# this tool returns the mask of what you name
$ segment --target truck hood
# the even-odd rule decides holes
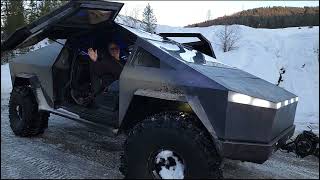
[[[210,66],[206,66],[192,63],[188,63],[188,67],[189,66],[198,72],[202,74],[216,82],[231,91],[262,99],[270,101],[275,103],[290,99],[296,97],[294,94],[265,80],[259,78],[253,75],[236,68],[230,68]]]

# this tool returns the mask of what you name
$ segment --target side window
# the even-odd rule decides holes
[[[156,57],[154,56],[150,53],[143,49],[144,48],[139,47],[134,57],[134,63],[132,63],[136,66],[142,66],[147,67],[160,68],[160,60]]]

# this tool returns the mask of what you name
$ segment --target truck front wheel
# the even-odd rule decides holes
[[[124,174],[126,178],[142,178],[169,179],[176,178],[180,179],[187,178],[222,178],[222,172],[220,168],[221,158],[219,157],[213,144],[201,129],[195,126],[189,116],[185,116],[185,113],[173,112],[165,112],[150,117],[138,124],[131,130],[125,143],[124,153],[121,159],[121,164],[120,171]]]
[[[11,93],[9,104],[9,112],[10,126],[15,135],[25,137],[30,136],[34,136],[40,134],[42,134],[48,125],[48,121],[49,113],[45,112],[38,112],[38,105],[30,87],[24,86],[15,86]]]

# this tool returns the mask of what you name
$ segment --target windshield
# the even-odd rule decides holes
[[[187,46],[177,43],[173,41],[160,41],[148,39],[149,42],[163,50],[172,56],[182,61],[189,63],[199,64],[201,65],[212,66],[228,68],[234,68],[218,61],[214,58],[191,48]]]
[[[125,25],[119,24],[123,27],[140,37],[145,39],[152,44],[163,50],[165,52],[176,58],[181,61],[194,64],[210,66],[229,68],[235,68],[218,61],[216,59],[192,48],[169,39],[165,39],[157,34],[153,34],[143,31],[139,29],[132,28]]]

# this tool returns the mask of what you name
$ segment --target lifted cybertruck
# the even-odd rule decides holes
[[[123,133],[128,134],[124,149],[120,170],[126,177],[141,178],[217,178],[222,177],[220,165],[223,158],[260,163],[265,162],[276,149],[293,135],[295,127],[293,123],[298,99],[294,94],[241,70],[218,62],[210,45],[200,34],[188,34],[170,33],[155,35],[115,23],[114,20],[123,5],[122,3],[99,1],[72,1],[34,22],[17,30],[1,46],[1,51],[6,51],[35,44],[46,37],[57,42],[48,46],[16,58],[9,63],[13,88],[10,99],[9,108],[10,125],[14,133],[19,136],[31,136],[43,133],[48,125],[48,118],[51,113],[102,127],[116,134]],[[105,47],[110,39],[118,39],[123,57],[127,55],[127,60],[119,80],[119,91],[109,90],[105,93],[98,93],[86,103],[79,104],[92,94],[93,86],[103,88],[103,76],[97,81],[92,81],[89,65],[90,61],[84,52],[90,47],[98,48]],[[196,36],[200,41],[182,44],[171,39],[177,36],[187,37]]]

